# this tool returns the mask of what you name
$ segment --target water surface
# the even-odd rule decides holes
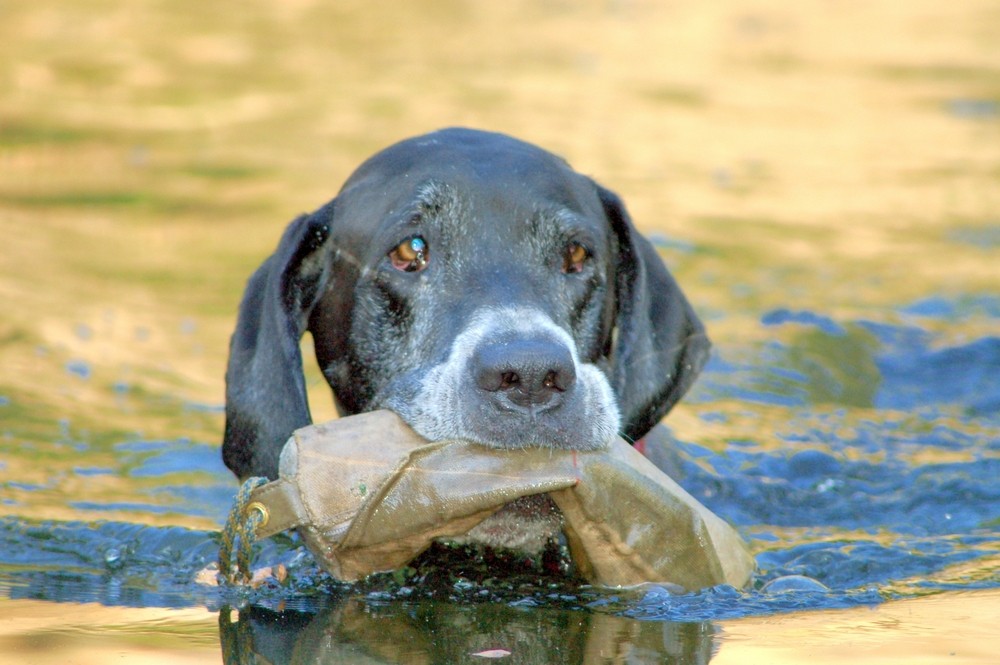
[[[507,649],[506,662],[838,662],[885,658],[898,662],[992,662],[1000,611],[1000,45],[1000,13],[990,0],[845,3],[413,2],[390,7],[294,0],[274,4],[14,1],[0,7],[0,304],[0,650],[10,662],[101,662],[123,653],[132,662],[239,662],[254,654],[285,663],[293,652],[332,662],[482,662],[476,654]],[[615,592],[524,579],[502,582],[443,575],[432,588],[393,578],[355,589],[331,585],[287,537],[266,544],[258,560],[288,564],[294,582],[240,593],[193,581],[212,559],[236,483],[218,458],[226,344],[243,284],[294,215],[325,203],[362,158],[400,138],[457,123],[508,132],[550,148],[622,195],[703,318],[715,343],[714,357],[690,396],[665,420],[676,437],[684,486],[746,535],[761,570],[751,590],[716,589],[677,597],[656,586]],[[327,390],[312,364],[306,368],[315,418],[334,415]]]

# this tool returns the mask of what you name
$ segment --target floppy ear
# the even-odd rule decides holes
[[[299,344],[314,304],[325,288],[328,276],[327,245],[332,202],[312,215],[301,215],[288,226],[275,253],[262,264],[249,280],[240,306],[236,328],[230,342],[230,352],[226,376],[226,423],[222,453],[225,464],[242,479],[255,474],[277,479],[279,452],[294,430],[311,423]]]
[[[710,343],[703,326],[650,242],[636,231],[623,204],[616,194],[598,186],[598,193],[618,244],[618,261],[615,278],[616,305],[615,332],[610,360],[611,384],[618,398],[621,412],[623,433],[632,440],[640,439],[679,401],[693,383],[709,356]]]

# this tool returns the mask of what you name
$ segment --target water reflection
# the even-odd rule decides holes
[[[613,662],[658,663],[688,665],[707,663],[713,654],[715,629],[709,622],[646,622],[580,611],[553,609],[528,610],[501,604],[459,604],[440,601],[378,604],[354,598],[332,603],[317,612],[279,611],[252,605],[238,611],[225,606],[219,615],[220,639],[226,665],[241,665],[263,661],[276,665],[298,663],[454,663],[489,662],[489,656],[500,658],[506,663],[551,663],[584,664]]]

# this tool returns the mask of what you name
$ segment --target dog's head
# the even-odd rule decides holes
[[[368,160],[350,177],[335,200],[290,224],[276,251],[249,280],[231,345],[227,381],[225,463],[238,475],[276,475],[279,450],[293,430],[311,423],[298,344],[305,330],[312,332],[317,359],[343,415],[389,407],[429,440],[463,438],[494,446],[517,447],[531,444],[581,448],[600,446],[618,432],[634,440],[645,434],[685,393],[707,358],[709,345],[701,324],[650,243],[636,232],[619,198],[544,150],[506,136],[464,129],[449,129],[398,143]]]

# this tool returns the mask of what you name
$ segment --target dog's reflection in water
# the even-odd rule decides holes
[[[581,610],[515,607],[504,603],[461,604],[448,601],[425,601],[381,603],[352,598],[334,603],[318,612],[276,611],[257,606],[249,606],[237,612],[227,607],[220,613],[220,636],[226,665],[267,662],[273,665],[300,663],[540,663],[639,663],[698,664],[709,662],[713,652],[714,627],[708,622],[680,623],[635,620]]]

